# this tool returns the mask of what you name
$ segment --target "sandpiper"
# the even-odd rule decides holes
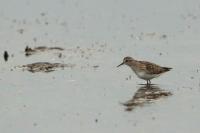
[[[166,72],[171,70],[173,68],[166,67],[162,67],[156,64],[150,62],[144,61],[140,61],[136,60],[131,57],[126,57],[122,60],[124,61],[119,65],[116,67],[118,67],[125,64],[126,65],[128,65],[135,73],[138,77],[142,79],[147,81],[147,85],[150,85],[151,83],[151,81],[150,80],[154,78],[158,77],[162,74]]]

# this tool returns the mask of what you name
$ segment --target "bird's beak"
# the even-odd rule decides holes
[[[122,63],[117,66],[118,67],[125,64],[124,63],[123,61]]]

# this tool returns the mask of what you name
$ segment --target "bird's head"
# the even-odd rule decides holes
[[[124,61],[116,67],[118,67],[125,64],[126,65],[130,65],[130,64],[134,59],[131,57],[126,57],[122,60]]]

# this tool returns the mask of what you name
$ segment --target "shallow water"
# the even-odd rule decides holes
[[[0,72],[1,91],[0,92],[0,130],[5,133],[9,133],[13,132],[18,133],[42,133],[46,132],[51,133],[58,132],[62,133],[67,132],[72,133],[83,132],[100,133],[104,132],[108,133],[135,132],[146,133],[147,131],[151,133],[166,133],[173,132],[178,133],[199,132],[200,111],[200,80],[199,71],[200,65],[199,56],[200,40],[199,36],[200,31],[199,26],[200,17],[199,10],[199,1],[195,0],[189,1],[144,1],[128,1],[108,0],[95,1],[91,0],[81,1],[70,1],[66,0],[57,1],[21,0],[16,2],[6,1],[0,1],[0,50],[2,54]],[[131,69],[125,66],[119,68],[115,67],[120,64],[124,56],[131,56],[140,60],[147,60],[164,66],[173,67],[171,71],[152,81],[159,89],[172,93],[170,96],[159,98],[143,105],[144,106],[138,106],[130,111],[126,111],[126,106],[121,105],[134,97],[141,86],[145,81],[138,79]],[[74,68],[67,68],[61,69],[48,73],[31,73],[20,68],[20,66],[37,62],[43,62],[71,64],[75,64]],[[62,47],[65,51],[47,51],[38,53],[28,57],[25,56],[24,50],[26,46],[34,47],[38,46],[57,47]],[[3,61],[3,53],[6,49],[10,55],[7,62]],[[60,59],[60,53],[63,53]]]

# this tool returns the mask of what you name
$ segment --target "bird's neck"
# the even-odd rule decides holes
[[[136,60],[132,60],[128,65],[133,71],[137,71],[139,67],[140,63]]]

